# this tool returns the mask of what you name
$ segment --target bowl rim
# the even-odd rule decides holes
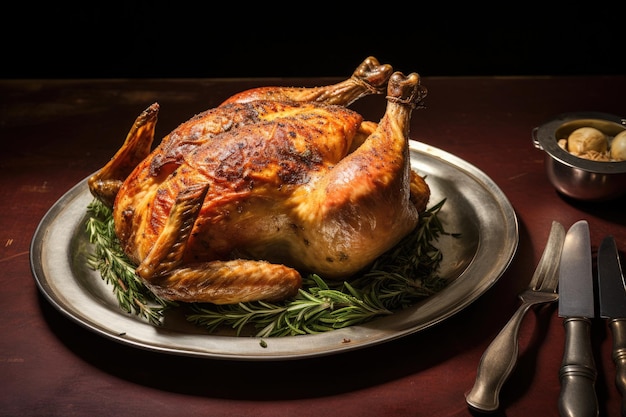
[[[567,122],[586,119],[594,119],[611,122],[623,127],[626,131],[626,118],[612,114],[600,112],[570,112],[563,113],[533,129],[532,134],[535,147],[544,151],[548,154],[555,160],[565,165],[586,171],[602,174],[617,174],[626,173],[626,161],[595,161],[582,158],[573,155],[560,147],[556,135],[557,130]]]

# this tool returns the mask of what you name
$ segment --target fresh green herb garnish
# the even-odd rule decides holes
[[[443,254],[432,244],[441,235],[446,233],[438,217],[445,200],[421,214],[418,226],[397,245],[393,249],[379,257],[368,269],[349,281],[342,282],[328,281],[314,274],[304,277],[303,287],[295,297],[279,303],[270,303],[261,301],[224,305],[189,303],[192,313],[187,316],[187,320],[204,327],[212,332],[224,327],[234,328],[239,336],[247,329],[253,329],[255,336],[264,337],[291,336],[305,334],[313,334],[364,323],[380,316],[389,315],[441,290],[447,282],[436,274]],[[121,249],[114,232],[111,210],[95,199],[88,207],[90,217],[87,223],[87,229],[91,243],[95,245],[95,252],[90,258],[89,263],[92,268],[99,271],[105,281],[111,284],[122,309],[147,319],[154,324],[160,324],[166,310],[179,304],[160,299],[153,295],[136,274],[135,269]]]
[[[136,266],[132,264],[124,253],[115,234],[111,209],[106,206],[98,200],[94,200],[88,207],[88,212],[90,216],[87,221],[87,231],[90,242],[94,245],[95,251],[88,257],[88,266],[98,271],[107,284],[112,285],[114,293],[121,309],[128,313],[138,315],[153,324],[160,325],[164,312],[167,308],[177,304],[159,298],[149,291],[140,278],[135,272]]]

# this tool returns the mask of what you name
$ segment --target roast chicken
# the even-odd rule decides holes
[[[261,87],[236,94],[215,108],[196,115],[164,137],[158,146],[151,151],[159,105],[154,103],[137,118],[121,148],[110,161],[87,181],[93,195],[113,208],[114,229],[124,252],[138,266],[136,272],[154,294],[166,300],[228,304],[255,300],[278,301],[294,296],[302,284],[302,273],[315,273],[326,279],[348,279],[395,245],[416,227],[421,211],[426,208],[431,191],[423,178],[411,170],[408,143],[409,123],[413,109],[421,107],[426,92],[417,73],[403,74],[369,56],[347,80],[329,86],[309,88]],[[386,110],[378,124],[367,120],[347,106],[364,95],[387,93]]]

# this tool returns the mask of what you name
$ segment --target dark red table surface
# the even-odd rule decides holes
[[[588,77],[424,77],[423,82],[428,88],[427,108],[413,112],[411,136],[462,158],[486,173],[505,193],[519,218],[519,247],[510,265],[495,285],[468,307],[433,327],[395,341],[335,355],[286,361],[234,361],[163,354],[119,344],[87,330],[55,309],[39,292],[30,267],[29,251],[34,231],[49,208],[75,184],[102,166],[117,150],[138,113],[156,100],[162,105],[156,133],[160,138],[187,118],[217,104],[234,92],[260,85],[312,86],[329,84],[340,79],[216,79],[0,80],[0,330],[0,416],[167,416],[176,415],[199,416],[470,416],[463,395],[472,387],[482,353],[518,306],[517,293],[526,286],[541,255],[553,219],[567,227],[581,219],[589,221],[593,251],[607,233],[614,235],[621,251],[626,250],[626,198],[596,204],[572,201],[557,194],[544,175],[544,153],[532,146],[531,129],[563,112],[596,111],[626,116],[626,76]],[[556,416],[560,384],[558,375],[564,344],[562,321],[554,305],[528,313],[520,329],[520,362],[503,389],[500,416]],[[621,398],[614,384],[615,369],[611,357],[612,336],[604,320],[594,319],[592,341],[598,372],[596,386],[601,416],[618,416]],[[378,120],[384,109],[384,98],[375,95],[353,105],[369,119]]]

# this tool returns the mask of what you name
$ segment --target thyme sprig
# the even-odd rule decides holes
[[[303,278],[303,286],[294,298],[278,303],[273,303],[261,301],[224,305],[198,303],[188,304],[192,313],[187,315],[187,320],[205,328],[211,332],[230,327],[239,335],[250,332],[259,337],[276,337],[315,334],[364,323],[377,317],[389,315],[439,291],[447,283],[436,274],[443,254],[432,244],[443,234],[454,235],[446,232],[437,215],[446,201],[444,200],[422,213],[418,226],[395,247],[381,256],[367,269],[348,282],[327,281],[313,273]],[[89,259],[90,267],[99,271],[103,279],[112,285],[121,308],[127,312],[136,314],[156,325],[160,324],[167,309],[179,305],[158,298],[145,286],[135,272],[135,267],[124,254],[115,235],[111,210],[95,199],[88,207],[90,217],[87,223],[87,229],[91,243],[95,245],[95,252]]]
[[[114,226],[111,209],[95,199],[87,208],[89,215],[86,226],[90,242],[94,245],[94,253],[90,254],[87,261],[89,267],[98,271],[106,283],[112,285],[114,293],[121,309],[130,314],[134,314],[147,320],[153,324],[160,325],[166,308],[175,304],[155,296],[145,285],[135,272],[136,266],[131,263],[121,248],[114,231]]]

